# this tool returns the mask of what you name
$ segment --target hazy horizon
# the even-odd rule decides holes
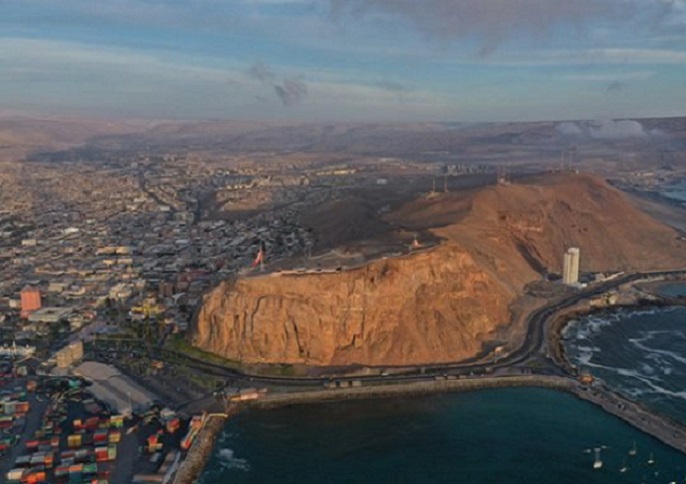
[[[673,117],[686,115],[686,0],[581,0],[571,3],[558,0],[322,0],[114,0],[106,2],[99,0],[6,0],[0,7],[0,95],[5,113],[39,116],[72,116],[110,119],[294,121],[311,122],[469,122],[550,121],[621,118]]]

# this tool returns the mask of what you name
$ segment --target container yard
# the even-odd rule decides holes
[[[74,377],[28,376],[25,370],[19,376],[11,367],[0,375],[0,481],[12,484],[62,483],[69,484],[109,484],[170,482],[204,422],[205,415],[189,416],[180,414],[156,403],[140,414],[125,415],[117,414],[106,403],[96,400],[90,390],[91,384],[83,378]]]

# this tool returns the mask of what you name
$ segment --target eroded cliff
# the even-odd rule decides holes
[[[530,185],[492,187],[473,193],[447,195],[410,204],[388,218],[389,222],[417,228],[430,228],[437,221],[444,226],[432,230],[444,241],[435,249],[394,258],[373,261],[363,267],[340,272],[256,276],[223,283],[207,296],[191,335],[192,344],[225,357],[247,363],[302,363],[312,365],[405,365],[455,361],[475,355],[497,327],[510,321],[509,305],[521,294],[525,284],[540,278],[545,271],[560,271],[561,254],[567,246],[580,246],[582,271],[603,271],[664,268],[681,265],[686,252],[673,231],[635,209],[622,194],[599,179],[584,175],[534,179]]]

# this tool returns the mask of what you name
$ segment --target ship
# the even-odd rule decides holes
[[[603,462],[600,457],[601,449],[600,447],[597,447],[593,449],[595,454],[595,459],[593,465],[593,469],[599,469],[603,467]]]
[[[625,473],[628,469],[628,467],[626,463],[626,456],[623,461],[622,466],[619,470],[620,473]]]

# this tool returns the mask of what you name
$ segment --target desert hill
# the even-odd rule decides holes
[[[362,267],[336,273],[289,275],[274,274],[227,281],[207,295],[191,335],[193,345],[244,363],[301,363],[320,366],[353,364],[374,365],[405,365],[455,361],[476,355],[498,326],[510,323],[510,305],[522,294],[525,284],[541,278],[541,272],[559,272],[563,250],[569,246],[581,247],[581,271],[644,270],[686,266],[686,249],[675,232],[636,209],[621,192],[594,176],[566,174],[532,178],[519,185],[490,187],[472,192],[446,194],[410,203],[387,217],[388,223],[412,229],[429,229],[443,241],[436,249],[371,262]]]

